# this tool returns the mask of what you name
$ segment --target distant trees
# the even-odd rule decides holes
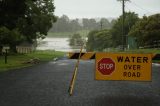
[[[49,30],[52,32],[71,32],[76,31],[81,29],[81,27],[78,21],[78,19],[70,20],[68,16],[66,15],[64,15],[60,17],[57,17],[57,22],[53,24],[53,27]]]
[[[77,31],[82,29],[82,27],[79,23],[79,20],[77,19],[73,20],[71,20],[70,23],[70,29],[71,27],[70,31],[72,32]]]
[[[83,28],[89,30],[93,30],[98,29],[98,24],[95,19],[93,19],[83,18],[82,20]]]
[[[112,25],[112,22],[114,21],[109,22],[108,19],[104,18],[101,18],[100,22],[99,23],[99,27],[101,27],[101,29],[111,29]]]
[[[107,29],[111,28],[112,24],[112,23],[109,22],[108,19],[104,18],[98,20],[93,18],[89,19],[88,18],[78,19],[68,19],[70,18],[66,15],[62,15],[64,16],[58,17],[57,22],[53,24],[53,27],[49,30],[52,32],[75,32],[81,30],[97,30],[101,29],[101,23],[103,28],[103,29]]]
[[[29,41],[27,42],[33,43],[36,39],[40,37],[42,38],[46,36],[48,31],[52,26],[52,23],[56,21],[56,17],[54,15],[54,10],[55,8],[53,4],[53,0],[1,0],[0,3],[0,46],[1,47],[4,45],[7,45],[11,47],[11,49],[15,51],[15,45],[16,45],[24,40],[25,41]],[[14,40],[14,45],[12,41],[12,40]]]

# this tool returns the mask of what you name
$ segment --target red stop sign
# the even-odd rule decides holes
[[[114,61],[110,58],[102,58],[98,63],[98,70],[104,75],[110,75],[115,69],[115,65]]]

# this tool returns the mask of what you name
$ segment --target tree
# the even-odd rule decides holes
[[[6,45],[7,39],[6,38],[10,39],[9,38],[10,34],[10,30],[8,28],[4,27],[0,27],[0,53],[1,55],[3,45]],[[8,43],[7,42],[7,44],[8,44]]]
[[[87,37],[88,37],[88,40],[86,44],[87,51],[94,51],[95,46],[96,44],[94,38],[95,34],[99,31],[96,30],[92,30],[94,31],[90,31]]]
[[[95,19],[91,18],[92,19],[84,18],[82,20],[83,28],[89,30],[93,30],[98,29],[98,24]]]
[[[58,22],[59,26],[60,29],[58,29],[62,31],[60,32],[68,32],[69,28],[70,30],[69,21],[70,21],[68,16],[67,15],[63,15],[59,20],[59,24]]]
[[[1,30],[0,35],[1,39],[2,40],[2,37],[5,41],[6,42],[2,41],[1,41],[0,45],[1,46],[7,44],[11,46],[17,46],[15,45],[19,43],[19,40],[26,40],[32,43],[38,38],[40,37],[43,38],[47,35],[48,30],[52,27],[52,23],[56,21],[56,19],[54,15],[54,10],[55,8],[53,4],[53,0],[0,0],[0,16],[1,14],[0,21],[0,26]],[[24,39],[15,40],[17,39],[16,37],[18,36]],[[5,37],[3,34],[4,32],[6,35]],[[15,51],[15,50],[16,49],[12,50]],[[11,31],[11,35],[10,33]],[[14,45],[13,43],[14,41]]]
[[[70,23],[71,31],[74,32],[82,29],[81,28],[81,27],[78,21],[78,19],[73,19],[75,20],[71,20]]]
[[[90,20],[89,18],[89,24],[88,25],[90,26],[88,26],[90,30],[94,30],[98,28],[98,25],[95,19],[91,18]]]
[[[62,16],[57,18],[57,22],[53,24],[53,26],[50,30],[50,32],[75,32],[81,30],[99,30],[101,25],[101,21],[102,23],[103,29],[109,29],[111,28],[113,23],[111,23],[107,20],[109,19],[103,18],[102,18],[100,23],[99,19],[93,19],[95,18],[87,19],[89,18],[77,19],[68,19],[70,18],[66,15],[64,15]]]
[[[132,27],[130,33],[129,31],[129,36],[131,36],[136,37],[138,46],[142,46],[142,47],[144,46],[153,45],[155,42],[160,41],[160,14],[156,14],[148,17],[145,16],[141,19]]]
[[[111,44],[111,35],[110,31],[106,29],[107,30],[103,30],[97,31],[95,30],[90,32],[88,35],[87,47],[87,51],[102,51],[107,48],[110,48]]]
[[[82,21],[83,27],[84,29],[88,29],[89,27],[89,19],[85,18],[83,18]]]
[[[81,34],[75,34],[70,38],[70,42],[69,45],[72,46],[82,46],[84,42],[81,36],[79,35]]]
[[[0,53],[2,49],[2,46],[10,46],[11,50],[15,52],[16,50],[16,48],[15,48],[17,44],[19,44],[22,40],[23,42],[23,38],[22,33],[21,35],[17,29],[9,30],[8,28],[4,27],[0,27]]]
[[[115,24],[113,26],[111,30],[112,36],[112,46],[114,47],[118,47],[116,46],[122,45],[122,17],[123,19],[122,15],[115,21],[114,22]],[[125,13],[124,28],[124,35],[127,36],[132,26],[139,20],[138,15],[133,12],[127,12],[129,13]],[[124,41],[126,40],[125,38]]]
[[[17,21],[20,17],[24,17],[25,12],[26,8],[26,3],[25,5],[26,0],[0,0],[0,27],[3,27],[4,26],[10,30],[14,29],[16,26]]]
[[[111,23],[107,20],[109,19],[103,18],[102,17],[99,23],[100,26],[101,24],[102,29],[110,29],[111,27]]]
[[[78,21],[78,19],[73,19],[75,20],[68,19],[70,18],[66,15],[62,15],[64,16],[58,17],[57,22],[53,24],[53,27],[49,30],[52,32],[73,32],[77,31],[81,29],[81,27]]]
[[[47,33],[52,26],[52,23],[56,21],[56,18],[53,13],[55,8],[53,4],[53,0],[27,0],[26,2],[26,6],[27,8],[23,18],[19,18],[17,24],[17,26],[20,31],[26,38],[29,42],[32,42],[38,38],[44,38],[47,34]]]

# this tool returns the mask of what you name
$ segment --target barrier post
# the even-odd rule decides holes
[[[78,59],[76,64],[75,67],[73,75],[71,81],[68,92],[69,92],[69,95],[72,96],[73,92],[74,85],[77,74],[79,63],[80,57],[82,52],[83,46],[84,45],[82,45]]]

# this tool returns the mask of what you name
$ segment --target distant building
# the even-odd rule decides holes
[[[36,43],[30,43],[26,41],[16,46],[17,53],[32,53],[30,52],[35,51],[36,47]]]

